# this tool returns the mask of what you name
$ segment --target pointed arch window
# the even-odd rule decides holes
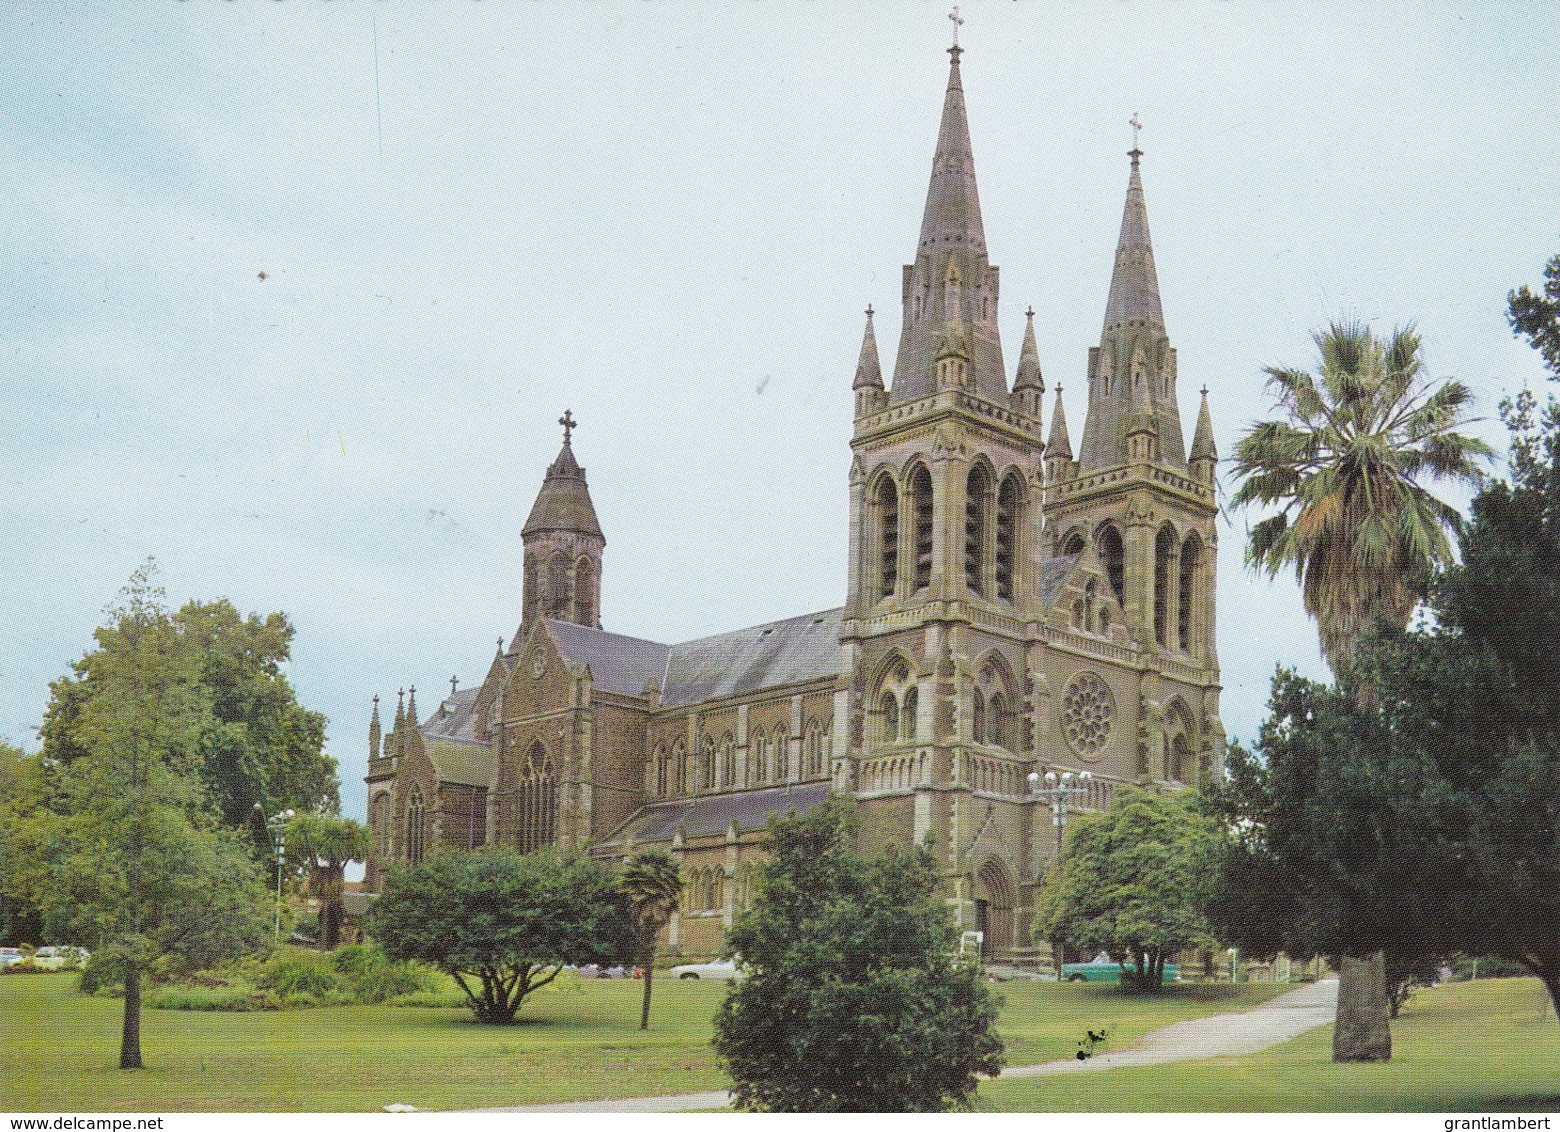
[[[1007,722],[1007,708],[1006,699],[999,691],[989,697],[987,708],[986,731],[985,743],[1002,747],[1008,747]]]
[[[406,811],[406,861],[413,864],[420,862],[424,857],[426,849],[426,816],[424,798],[419,786],[413,783],[408,799]]]
[[[597,619],[594,603],[594,565],[589,557],[581,557],[575,563],[574,592],[574,621],[579,624],[591,627],[596,625]]]
[[[899,545],[899,503],[897,491],[892,480],[885,475],[879,483],[875,493],[874,504],[876,515],[879,550],[878,561],[878,598],[886,598],[893,596],[897,589]]]
[[[655,755],[655,763],[654,794],[659,797],[666,797],[672,782],[670,759],[664,745],[657,747]]]
[[[913,543],[915,559],[914,576],[914,589],[919,590],[928,588],[931,580],[933,544],[933,495],[930,474],[924,465],[917,465],[911,475],[909,483],[909,499],[913,528]]]
[[[544,746],[538,741],[532,745],[524,761],[517,794],[518,810],[517,847],[523,853],[535,852],[555,841],[557,809],[557,780],[554,764]]]
[[[551,618],[563,618],[568,616],[570,602],[569,566],[566,558],[561,554],[556,554],[547,559],[545,576],[543,616]]]
[[[976,743],[986,743],[987,708],[985,695],[980,688],[976,687],[973,691],[973,711],[972,740]]]
[[[374,795],[369,807],[369,824],[373,840],[375,857],[381,864],[388,863],[391,840],[388,817],[389,796],[386,792]]]
[[[1125,562],[1123,542],[1119,530],[1112,524],[1107,523],[1099,532],[1097,550],[1104,565],[1109,583],[1118,603],[1125,605],[1124,588],[1124,566]]]
[[[803,764],[803,778],[817,778],[824,776],[827,751],[827,741],[823,725],[819,720],[811,720],[808,726],[804,741]]]
[[[1173,576],[1173,561],[1176,549],[1174,531],[1168,525],[1161,528],[1156,536],[1155,547],[1154,598],[1153,604],[1155,641],[1162,647],[1171,647],[1168,627],[1170,587]]]
[[[785,728],[781,726],[776,731],[774,738],[774,767],[773,780],[779,784],[789,780],[791,771],[789,738]]]
[[[901,725],[900,738],[904,741],[912,741],[916,739],[918,704],[918,689],[912,685],[906,690],[901,716]]]
[[[1180,650],[1187,652],[1193,651],[1193,635],[1200,623],[1196,616],[1197,588],[1197,573],[1200,563],[1200,543],[1195,534],[1189,535],[1181,551],[1179,586],[1179,602],[1177,634]]]
[[[769,775],[769,758],[768,741],[764,730],[760,727],[751,734],[749,740],[749,769],[748,786],[767,783]]]
[[[883,729],[885,738],[891,741],[899,736],[900,730],[900,711],[898,702],[892,690],[883,690],[881,702],[881,710],[883,714]]]
[[[716,761],[715,756],[715,742],[713,737],[706,735],[701,745],[699,753],[698,780],[700,789],[704,791],[714,790]]]
[[[1010,474],[1004,478],[997,500],[995,563],[996,596],[1000,600],[1010,602],[1014,601],[1015,583],[1015,567],[1018,555],[1018,546],[1022,505],[1022,488],[1015,474]]]
[[[720,787],[729,789],[736,785],[736,766],[735,743],[733,735],[728,731],[723,738],[721,746],[720,771]]]
[[[986,597],[986,578],[989,562],[989,541],[988,528],[990,524],[992,488],[990,471],[982,464],[978,464],[970,472],[967,481],[965,537],[965,571],[967,588],[974,594]]]
[[[1060,552],[1062,556],[1069,556],[1081,554],[1086,544],[1083,537],[1077,530],[1069,533],[1063,542]]]
[[[689,786],[688,761],[683,740],[677,739],[673,746],[671,756],[672,769],[676,794],[685,796],[690,793]]]

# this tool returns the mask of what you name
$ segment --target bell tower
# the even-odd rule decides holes
[[[553,464],[547,469],[544,481],[521,532],[524,545],[522,627],[530,627],[539,617],[562,620],[600,629],[600,581],[605,542],[593,506],[583,470],[572,453],[571,434],[578,425],[569,410],[558,420],[564,431],[563,445]]]

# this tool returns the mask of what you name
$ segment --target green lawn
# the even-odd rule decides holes
[[[701,1091],[726,1085],[709,1044],[712,1014],[725,989],[713,982],[657,982],[653,1031],[644,1036],[636,1029],[641,984],[631,981],[589,981],[551,988],[528,998],[517,1027],[478,1027],[463,1009],[340,1007],[249,1014],[148,1010],[143,1013],[144,1072],[124,1073],[116,1068],[122,1003],[76,994],[73,975],[0,977],[0,1109],[8,1111],[317,1111],[376,1110],[396,1101],[427,1109],[477,1107]],[[1280,989],[1261,986],[1174,989],[1163,996],[1126,995],[1113,988],[1012,982],[999,988],[1006,999],[1001,1026],[1011,1065],[1070,1056],[1086,1028],[1109,1028],[1112,1046],[1171,1021],[1252,1005]]]
[[[990,1111],[1034,1112],[1231,1111],[1241,1112],[1326,1111],[1560,1111],[1560,1029],[1542,985],[1535,979],[1501,979],[1455,984],[1416,993],[1393,1026],[1394,1056],[1390,1063],[1333,1065],[1330,1025],[1258,1054],[1142,1068],[1126,1068],[1076,1075],[983,1083],[980,1092],[981,1108]]]

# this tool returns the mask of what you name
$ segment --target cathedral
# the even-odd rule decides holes
[[[368,820],[376,846],[366,880],[377,889],[387,865],[447,849],[504,844],[527,852],[549,844],[619,862],[642,847],[665,847],[681,861],[686,891],[662,944],[689,957],[714,954],[748,894],[769,814],[814,807],[833,791],[858,800],[863,847],[929,841],[938,857],[950,906],[994,962],[1036,962],[1031,911],[1059,845],[1050,803],[1031,791],[1031,774],[1091,772],[1073,809],[1103,808],[1119,783],[1173,791],[1221,773],[1224,749],[1215,640],[1215,452],[1206,389],[1188,452],[1177,404],[1177,362],[1163,319],[1136,145],[1101,336],[1088,355],[1088,409],[1075,454],[1058,387],[1048,431],[1041,425],[1045,392],[1031,310],[1010,386],[998,330],[999,271],[987,255],[955,43],[919,239],[902,279],[903,323],[890,384],[885,385],[869,307],[854,383],[854,428],[849,465],[850,556],[843,606],[677,644],[613,634],[599,623],[605,538],[571,440],[573,416],[525,523],[520,627],[498,647],[480,687],[455,689],[422,718],[415,693],[398,699],[391,731],[382,734],[377,696],[369,729]]]

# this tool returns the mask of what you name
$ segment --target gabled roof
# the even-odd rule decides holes
[[[1040,580],[1040,591],[1041,609],[1047,609],[1053,604],[1069,573],[1082,554],[1056,555],[1046,559],[1042,566]]]
[[[839,642],[843,609],[836,608],[672,646],[662,687],[662,705],[680,706],[839,675],[840,668]]]
[[[474,713],[481,687],[472,687],[454,692],[442,702],[419,727],[425,739],[444,738],[475,740],[474,727]]]
[[[602,847],[620,846],[629,843],[669,841],[680,826],[689,838],[724,833],[735,821],[740,833],[763,828],[771,814],[792,811],[805,813],[822,803],[829,794],[828,783],[810,783],[805,785],[776,787],[760,790],[708,795],[647,805],[600,843]]]
[[[565,659],[589,666],[594,687],[619,694],[640,696],[648,683],[660,689],[661,705],[676,707],[838,676],[839,644],[843,609],[837,608],[668,646],[557,620],[544,621],[545,629]]]
[[[603,631],[556,619],[547,619],[543,625],[563,658],[589,666],[594,687],[605,691],[634,696],[641,696],[648,682],[661,686],[671,647],[660,643]]]

